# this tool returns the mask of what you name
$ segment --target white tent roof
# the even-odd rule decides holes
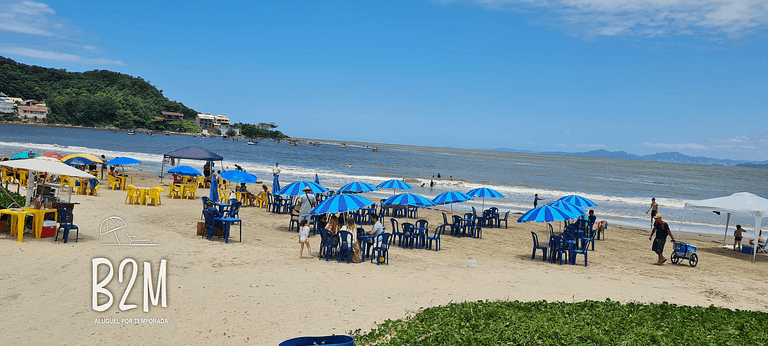
[[[714,209],[736,213],[746,214],[761,218],[768,215],[768,199],[759,196],[748,192],[741,192],[728,196],[696,201],[690,201],[686,202],[686,207]]]
[[[757,244],[757,240],[763,217],[768,216],[768,199],[763,198],[754,194],[745,192],[741,192],[728,196],[698,201],[692,201],[686,202],[685,207],[717,209],[724,211],[747,214],[755,217],[755,231],[753,237],[754,243]],[[757,251],[753,251],[752,260],[754,262]]]
[[[61,162],[33,159],[23,159],[19,160],[13,160],[0,162],[0,166],[4,166],[19,169],[24,169],[32,171],[43,172],[60,175],[66,175],[76,177],[93,178],[93,176],[87,173],[70,166]]]

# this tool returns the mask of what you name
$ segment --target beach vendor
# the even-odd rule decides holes
[[[279,167],[279,163],[277,162],[276,161],[275,166],[273,169],[273,176],[279,176],[279,175],[281,171]]]
[[[645,213],[648,214],[650,210],[651,213],[651,224],[653,227],[655,216],[657,215],[658,211],[658,205],[655,200],[655,198],[652,198],[651,200],[651,204],[647,212]]]
[[[308,186],[303,189],[304,194],[299,196],[298,201],[301,204],[299,214],[299,222],[305,220],[310,221],[310,212],[317,202],[314,195],[309,193],[313,190]]]
[[[656,222],[649,237],[649,241],[656,233],[656,238],[654,239],[652,249],[658,256],[658,261],[653,265],[661,265],[668,260],[662,255],[667,236],[674,242],[674,238],[667,223],[662,220],[662,214],[656,214],[655,218]]]

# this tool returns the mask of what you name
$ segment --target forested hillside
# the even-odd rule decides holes
[[[46,102],[50,109],[49,122],[88,126],[114,126],[122,128],[131,128],[135,127],[156,130],[185,128],[189,132],[199,132],[194,124],[194,117],[198,112],[185,106],[181,103],[168,100],[161,91],[140,78],[104,70],[97,70],[80,73],[23,64],[0,56],[0,91],[11,97],[19,97],[25,99],[34,99]],[[183,124],[179,121],[167,123],[162,120],[155,120],[154,116],[160,116],[162,111],[182,113],[186,119]]]

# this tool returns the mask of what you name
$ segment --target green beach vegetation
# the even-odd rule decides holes
[[[356,345],[765,345],[768,341],[768,314],[757,311],[744,311],[713,307],[691,307],[665,303],[659,304],[624,304],[607,300],[602,302],[588,301],[574,303],[538,301],[534,302],[492,302],[484,301],[457,303],[426,309],[410,318],[402,320],[387,320],[368,332],[357,330],[349,333],[354,337]]]
[[[170,100],[158,89],[142,78],[105,70],[98,70],[83,72],[69,72],[65,70],[28,65],[0,56],[0,90],[9,96],[42,101],[48,105],[50,112],[45,122],[93,127],[142,128],[155,131],[167,130],[180,132],[201,133],[200,128],[193,122],[198,112],[179,102]],[[241,128],[241,134],[248,137],[286,138],[280,131],[273,130],[276,126],[269,128],[246,124],[235,124]],[[155,118],[161,116],[162,112],[181,113],[185,119],[172,121]]]

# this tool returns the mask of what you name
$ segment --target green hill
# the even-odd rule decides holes
[[[68,72],[64,70],[27,65],[0,56],[0,91],[11,97],[40,100],[46,102],[50,109],[49,122],[88,126],[114,126],[122,128],[131,128],[136,127],[157,130],[170,129],[175,130],[182,127],[191,132],[200,132],[194,124],[194,116],[199,113],[178,102],[171,101],[163,95],[161,91],[142,79],[124,74],[103,70],[97,70],[85,72]],[[161,115],[162,111],[182,113],[186,119],[183,123],[179,121],[168,123],[153,118]]]

